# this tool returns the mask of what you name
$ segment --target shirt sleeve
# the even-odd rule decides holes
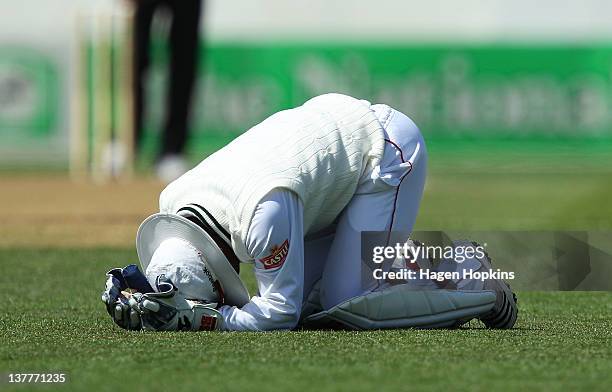
[[[287,190],[275,190],[267,195],[257,206],[246,237],[246,246],[255,263],[254,269],[259,291],[258,295],[251,298],[250,302],[240,308],[233,306],[223,306],[219,309],[225,319],[225,330],[268,330],[293,329],[299,321],[303,297],[304,267],[303,205],[295,193]]]

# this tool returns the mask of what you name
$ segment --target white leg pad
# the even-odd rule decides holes
[[[416,290],[406,285],[397,285],[386,289],[350,299],[327,310],[310,315],[303,320],[302,325],[307,328],[332,328],[341,327],[358,330],[401,328],[415,327],[420,328],[441,328],[453,326],[460,320],[473,318],[488,311],[494,306],[496,299],[495,291],[439,290]]]

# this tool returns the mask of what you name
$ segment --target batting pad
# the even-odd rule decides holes
[[[405,285],[397,285],[386,289],[350,299],[325,311],[318,312],[305,318],[302,324],[305,328],[322,329],[339,327],[360,330],[402,328],[416,327],[421,328],[444,328],[456,325],[459,320],[470,319],[488,311],[495,305],[496,295],[494,291],[424,290],[416,290]]]

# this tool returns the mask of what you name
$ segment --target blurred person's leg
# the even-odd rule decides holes
[[[151,26],[154,14],[161,2],[160,0],[137,0],[133,2],[135,8],[134,13],[134,31],[133,50],[134,54],[133,69],[134,110],[135,148],[138,153],[142,144],[144,108],[146,103],[145,96],[145,87],[147,72],[150,62],[150,55],[149,55],[151,32]]]
[[[179,156],[183,154],[188,133],[188,126],[192,94],[197,71],[199,36],[199,23],[201,8],[201,0],[176,0],[168,2],[173,14],[169,40],[170,52],[169,87],[167,99],[167,106],[168,110],[164,130],[160,154],[160,159],[169,156]]]

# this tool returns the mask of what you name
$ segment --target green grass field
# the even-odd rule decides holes
[[[104,273],[108,268],[136,259],[133,250],[39,250],[0,250],[3,309],[0,322],[0,372],[66,372],[69,380],[63,388],[72,390],[145,391],[170,390],[282,390],[361,391],[417,389],[422,390],[460,389],[467,390],[530,389],[553,390],[604,390],[612,384],[612,293],[546,292],[519,292],[520,316],[517,328],[507,331],[486,331],[476,322],[461,330],[410,330],[355,332],[195,333],[144,333],[123,331],[112,324],[99,299]],[[254,282],[247,271],[245,278],[252,291]]]
[[[609,390],[612,380],[612,292],[519,292],[519,314],[517,328],[507,331],[489,331],[476,322],[461,330],[407,330],[356,332],[194,333],[144,333],[123,331],[112,323],[99,299],[107,269],[137,261],[135,250],[129,246],[139,222],[156,203],[147,186],[90,189],[74,186],[65,191],[73,198],[65,200],[52,182],[43,182],[39,191],[34,177],[27,185],[12,181],[0,209],[0,284],[2,296],[0,319],[0,389],[51,389],[43,386],[11,386],[6,383],[6,372],[65,372],[69,376],[67,385],[50,387],[68,390],[149,391],[211,390],[322,391],[465,390]],[[612,230],[612,156],[610,147],[539,144],[525,149],[521,142],[505,143],[503,147],[449,143],[430,145],[430,174],[416,229],[423,230],[483,229],[542,230],[569,229]],[[52,197],[45,206],[35,203],[45,189],[53,189]],[[255,292],[253,277],[245,267],[242,274],[251,292]],[[115,247],[90,248],[98,237],[102,242],[112,240]],[[109,233],[118,231],[123,236],[117,241]],[[77,245],[86,237],[88,249]]]

